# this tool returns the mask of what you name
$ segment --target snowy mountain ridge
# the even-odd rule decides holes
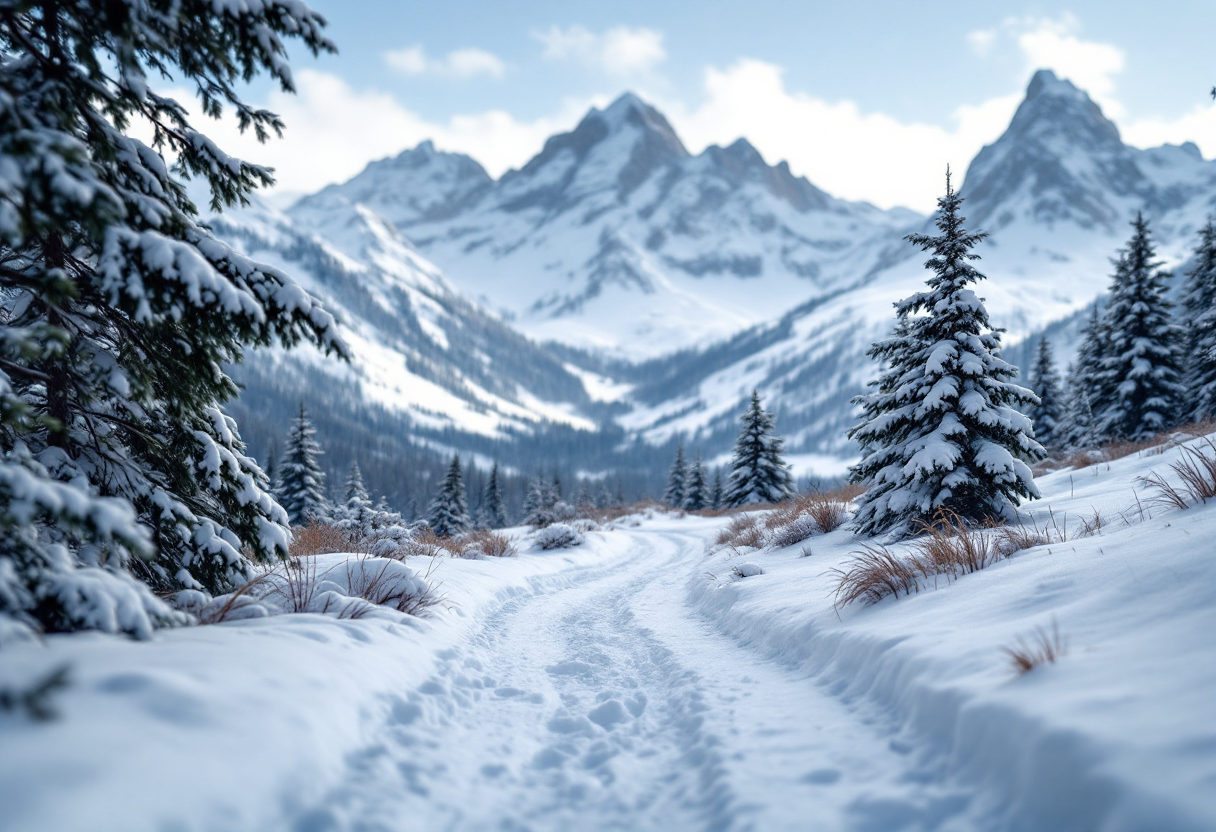
[[[306,226],[319,228],[362,203],[386,217],[442,268],[463,291],[482,300],[531,337],[644,359],[725,336],[777,317],[800,302],[844,286],[881,262],[882,243],[922,219],[907,210],[883,211],[868,204],[837,200],[791,172],[785,162],[770,166],[745,139],[690,155],[663,115],[630,93],[602,111],[593,108],[573,131],[550,138],[536,158],[492,183],[468,156],[435,152],[429,143],[372,165],[354,179],[299,201],[288,213]]]
[[[462,447],[460,436],[500,437],[518,429],[538,435],[557,423],[590,434],[611,429],[659,446],[682,435],[712,456],[728,449],[746,398],[757,387],[776,416],[800,471],[839,474],[854,451],[844,436],[854,417],[849,402],[875,371],[864,351],[892,322],[891,304],[924,284],[923,256],[901,238],[909,231],[929,228],[930,219],[834,199],[780,164],[770,167],[746,141],[691,156],[659,111],[628,94],[603,111],[592,110],[573,131],[553,137],[530,163],[493,181],[474,160],[423,144],[302,201],[243,235],[258,255],[296,270],[313,268],[313,248],[341,261],[344,277],[314,275],[352,328],[359,359],[350,370],[376,402],[426,430],[454,431],[447,446]],[[993,234],[978,249],[988,309],[1011,347],[1083,309],[1108,288],[1111,259],[1129,234],[1128,221],[1143,209],[1168,264],[1185,261],[1205,216],[1216,211],[1216,167],[1191,144],[1142,150],[1123,145],[1116,127],[1081,89],[1047,71],[1036,73],[1008,130],[971,162],[961,188],[968,225]],[[535,344],[540,337],[583,348]],[[375,305],[351,298],[378,295]],[[365,306],[381,318],[369,325]]]

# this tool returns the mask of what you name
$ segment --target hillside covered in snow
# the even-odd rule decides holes
[[[401,570],[442,587],[442,601],[421,619],[387,609],[359,616],[343,615],[356,576],[376,568],[376,559],[326,555],[294,580],[340,602],[327,613],[237,615],[221,623],[161,631],[144,643],[112,636],[50,635],[44,643],[6,644],[0,690],[25,691],[63,667],[69,682],[44,699],[58,718],[39,723],[20,711],[0,711],[0,828],[10,832],[56,829],[122,830],[531,828],[536,829],[1163,829],[1200,832],[1216,824],[1216,741],[1209,702],[1216,671],[1211,635],[1216,624],[1216,502],[1169,508],[1139,479],[1154,472],[1178,487],[1172,466],[1188,446],[1212,455],[1204,441],[1182,435],[1167,446],[1039,478],[1043,499],[1026,505],[1008,537],[1022,541],[979,572],[922,578],[910,592],[869,605],[840,603],[838,581],[867,542],[842,528],[785,545],[765,531],[767,512],[708,518],[648,512],[589,526],[574,548],[540,551],[537,536],[515,529],[516,558],[409,560]],[[1020,674],[1005,650],[1055,645],[1055,658]],[[763,532],[748,545],[728,531],[749,521]],[[303,594],[284,593],[263,603],[281,612]],[[899,558],[916,550],[912,540],[889,548]]]
[[[299,357],[251,362],[244,415],[256,444],[268,444],[273,433],[258,426],[259,401],[280,412],[320,375],[344,386],[339,403],[363,398],[395,435],[416,434],[427,447],[513,457],[524,440],[531,454],[579,447],[587,470],[659,470],[680,437],[717,459],[729,445],[748,394],[758,388],[775,412],[800,472],[833,477],[856,452],[844,436],[854,414],[848,403],[875,371],[863,353],[892,324],[891,305],[923,283],[922,257],[901,238],[930,222],[922,216],[834,199],[780,163],[771,166],[745,140],[690,155],[661,113],[631,94],[602,111],[592,109],[573,131],[552,137],[540,153],[520,169],[493,180],[473,159],[423,145],[371,165],[354,179],[300,200],[284,214],[264,208],[215,220],[219,232],[256,256],[287,266],[340,313],[356,358],[346,369]],[[1037,72],[1006,132],[967,165],[961,189],[969,226],[992,234],[979,248],[984,297],[1012,353],[1060,321],[1066,363],[1079,314],[1107,289],[1114,257],[1137,210],[1146,213],[1167,265],[1189,258],[1204,218],[1216,210],[1216,166],[1191,144],[1142,150],[1123,143],[1117,128],[1084,92],[1048,71]],[[357,406],[349,406],[344,431],[371,431]],[[634,449],[625,460],[613,457],[623,443]]]

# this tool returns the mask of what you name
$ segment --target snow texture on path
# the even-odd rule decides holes
[[[445,651],[436,675],[395,699],[382,735],[350,757],[350,775],[294,823],[298,830],[580,829],[673,830],[893,828],[915,820],[934,824],[966,803],[959,793],[927,785],[908,765],[908,749],[856,716],[802,674],[757,657],[724,640],[684,606],[682,582],[670,580],[703,558],[705,524],[697,533],[628,532],[627,556],[561,590],[518,598],[487,615],[484,627],[466,646]]]

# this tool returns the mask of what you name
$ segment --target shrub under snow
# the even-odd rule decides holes
[[[533,537],[536,544],[541,550],[550,550],[562,548],[568,548],[582,544],[584,540],[583,536],[569,525],[562,523],[557,523],[538,530]]]

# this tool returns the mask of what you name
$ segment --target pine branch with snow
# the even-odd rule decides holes
[[[285,41],[298,38],[313,53],[333,50],[321,32],[324,21],[297,0],[269,0],[221,7],[205,0],[188,0],[167,6],[120,0],[110,3],[22,4],[0,13],[0,287],[3,326],[49,347],[45,350],[17,350],[8,336],[0,369],[5,393],[38,419],[5,418],[0,426],[6,480],[23,491],[9,493],[2,517],[7,535],[24,541],[0,554],[5,614],[49,628],[89,627],[142,634],[168,619],[128,578],[133,574],[161,594],[185,589],[224,592],[249,577],[250,561],[284,557],[289,539],[286,515],[267,492],[268,482],[221,406],[238,393],[223,367],[240,361],[246,346],[310,342],[333,354],[346,355],[331,316],[286,274],[243,257],[201,226],[181,178],[203,179],[216,210],[246,201],[253,188],[271,182],[270,170],[227,155],[189,122],[185,106],[150,89],[149,75],[194,87],[206,116],[217,117],[228,107],[259,139],[282,129],[278,116],[243,103],[236,88],[262,73],[293,92]],[[94,583],[88,593],[60,592],[58,602],[46,594],[80,570],[78,585],[100,564],[115,581]],[[149,143],[129,135],[135,121],[152,131]],[[88,521],[94,509],[110,519]],[[102,616],[102,607],[125,612]]]

